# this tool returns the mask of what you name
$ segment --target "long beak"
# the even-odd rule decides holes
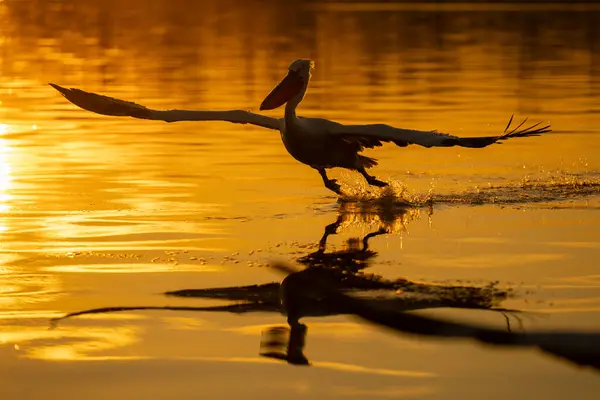
[[[302,89],[304,82],[297,72],[293,71],[289,71],[287,75],[269,94],[264,100],[260,106],[260,110],[271,110],[279,107],[288,101]]]

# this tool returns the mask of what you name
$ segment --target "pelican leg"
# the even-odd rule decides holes
[[[378,231],[372,232],[366,235],[363,239],[363,247],[362,251],[365,252],[370,249],[369,248],[368,241],[373,237],[388,233],[388,232],[385,228],[381,227]]]
[[[329,235],[333,235],[337,234],[337,230],[341,224],[343,218],[341,214],[340,214],[335,222],[330,224],[326,226],[325,231],[322,237],[319,242],[319,250],[321,253],[325,251],[326,247],[326,243]]]
[[[369,184],[375,186],[379,187],[383,187],[388,186],[388,183],[379,180],[375,177],[368,174],[364,168],[360,168],[359,170],[358,168],[358,172],[362,174]]]
[[[316,168],[321,176],[325,185],[325,187],[331,190],[336,193],[336,194],[341,195],[341,187],[337,182],[335,179],[329,179],[324,168]]]

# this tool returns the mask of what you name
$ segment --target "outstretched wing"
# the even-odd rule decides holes
[[[72,103],[86,110],[103,115],[116,116],[128,116],[139,119],[158,120],[169,122],[188,121],[225,121],[234,123],[251,124],[270,129],[279,130],[281,120],[243,110],[213,111],[171,110],[155,110],[136,103],[89,92],[74,88],[65,88],[53,83],[49,84],[57,90],[68,100]]]
[[[427,147],[447,147],[456,146],[476,148],[482,148],[506,139],[517,137],[537,136],[544,133],[551,131],[550,125],[544,125],[540,122],[522,129],[522,127],[528,119],[523,120],[517,127],[509,131],[510,126],[513,120],[514,114],[510,119],[503,133],[499,135],[495,136],[463,138],[435,131],[423,131],[397,128],[384,124],[362,125],[341,125],[333,127],[329,132],[331,135],[338,136],[350,141],[355,141],[368,143],[376,141],[387,142],[392,142],[399,146],[404,147],[410,144],[415,144]]]

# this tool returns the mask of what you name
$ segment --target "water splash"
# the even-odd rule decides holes
[[[513,205],[541,203],[552,203],[572,201],[583,198],[600,195],[600,178],[594,177],[583,177],[575,175],[564,175],[545,179],[534,179],[524,178],[520,183],[513,185],[489,185],[485,187],[477,187],[473,190],[469,190],[455,194],[433,194],[430,200],[435,203],[467,204],[471,205],[488,204]]]
[[[361,205],[366,208],[380,209],[417,207],[427,205],[431,198],[432,190],[425,194],[411,191],[404,183],[397,181],[390,181],[388,187],[380,188],[364,185],[356,185],[346,189],[344,194],[338,200],[339,203],[353,203]]]
[[[587,173],[583,175],[575,174],[557,173],[545,178],[534,178],[524,177],[519,183],[504,185],[495,185],[479,186],[456,193],[436,193],[433,183],[427,192],[420,192],[412,191],[400,181],[389,181],[389,186],[382,189],[361,185],[351,186],[338,200],[339,204],[354,204],[357,212],[361,212],[363,208],[367,210],[389,210],[414,207],[433,206],[433,204],[455,204],[478,205],[490,204],[509,205],[568,202],[600,195],[600,173]]]

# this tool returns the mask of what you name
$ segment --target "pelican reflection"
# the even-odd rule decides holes
[[[371,247],[371,240],[381,235],[397,232],[405,228],[410,221],[418,216],[418,210],[396,205],[341,203],[335,221],[325,226],[323,234],[317,242],[317,250],[295,259],[305,268],[287,276],[283,281],[252,285],[212,288],[188,289],[166,292],[167,296],[204,299],[217,299],[231,302],[224,305],[199,307],[173,306],[106,307],[75,312],[53,320],[54,325],[63,319],[80,315],[136,310],[163,310],[240,313],[256,312],[281,314],[287,317],[288,326],[274,326],[264,330],[261,346],[261,355],[284,360],[291,364],[302,365],[310,364],[303,352],[308,328],[299,321],[305,317],[318,317],[351,314],[352,310],[342,303],[334,301],[327,295],[318,294],[305,283],[316,281],[339,288],[346,293],[356,295],[374,305],[393,309],[399,312],[419,309],[449,307],[507,311],[497,307],[507,297],[507,293],[497,289],[492,285],[483,287],[427,284],[410,281],[406,279],[389,279],[376,275],[363,273],[378,255]],[[329,236],[340,233],[348,227],[357,224],[371,229],[364,236],[349,238],[342,249],[328,249],[327,243]]]
[[[315,296],[327,296],[331,302],[346,309],[348,314],[352,314],[364,320],[400,333],[440,338],[469,339],[482,344],[505,347],[534,348],[546,353],[563,359],[575,365],[587,367],[600,371],[600,332],[568,330],[564,331],[543,331],[521,332],[503,331],[478,324],[449,321],[432,317],[403,312],[397,309],[386,307],[368,300],[356,297],[343,292],[339,288],[308,276],[301,276],[292,268],[280,264],[274,266],[277,270],[305,280],[299,283],[310,289]],[[298,344],[292,344],[294,337],[290,335],[288,348],[293,348]],[[288,350],[288,355],[299,356]]]

